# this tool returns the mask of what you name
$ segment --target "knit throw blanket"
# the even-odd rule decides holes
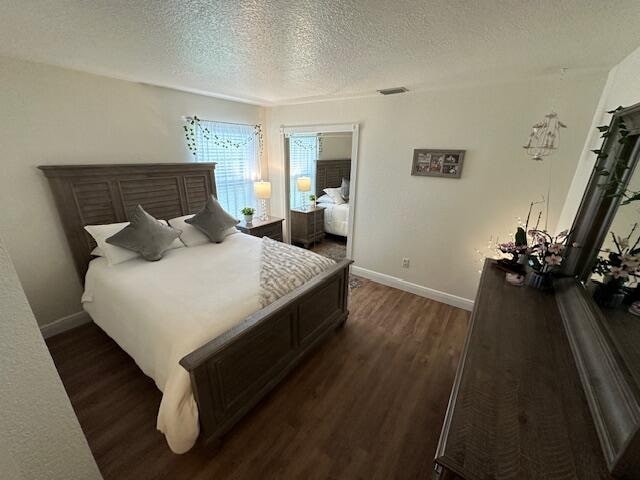
[[[263,308],[307,282],[337,262],[304,249],[273,240],[263,236],[260,275],[260,301]]]

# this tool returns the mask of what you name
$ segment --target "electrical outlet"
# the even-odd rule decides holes
[[[409,258],[406,258],[406,257],[402,259],[402,267],[405,268],[409,268],[410,266],[410,262]]]

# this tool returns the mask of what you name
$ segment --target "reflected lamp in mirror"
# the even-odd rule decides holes
[[[254,182],[254,193],[256,197],[260,202],[260,220],[268,220],[267,206],[267,202],[271,197],[271,182],[261,180]]]
[[[298,191],[302,193],[302,207],[305,211],[308,208],[307,197],[306,193],[311,191],[311,178],[306,176],[302,176],[297,178],[296,183]]]

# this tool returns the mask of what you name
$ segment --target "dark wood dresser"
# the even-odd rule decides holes
[[[242,232],[253,236],[262,237],[266,236],[274,240],[283,241],[282,218],[274,217],[269,217],[268,220],[262,220],[254,218],[251,224],[247,224],[244,220],[236,227]]]
[[[456,376],[435,460],[434,479],[503,480],[610,479],[554,295],[527,287],[515,287],[505,283],[505,273],[495,268],[493,260],[486,260],[465,345]]]
[[[322,240],[325,234],[324,229],[324,213],[325,207],[311,207],[305,210],[299,209],[291,209],[291,241],[302,244],[307,249],[311,243]]]

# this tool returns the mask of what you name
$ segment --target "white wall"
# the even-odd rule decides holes
[[[189,161],[181,129],[181,116],[192,114],[218,120],[268,124],[265,138],[274,193],[272,214],[282,214],[278,195],[283,195],[282,156],[278,130],[281,125],[358,122],[362,125],[354,257],[359,266],[459,296],[473,298],[477,282],[475,249],[484,247],[491,235],[510,233],[517,216],[525,214],[529,202],[546,192],[547,163],[539,164],[528,160],[521,149],[532,124],[546,114],[559,80],[541,77],[525,82],[279,107],[268,109],[0,57],[0,148],[2,153],[0,183],[0,227],[33,310],[41,325],[79,311],[80,286],[47,182],[36,166],[46,164],[157,162]],[[560,198],[564,198],[584,141],[605,74],[569,75],[561,85],[559,113],[570,128],[562,136],[560,152],[554,159],[551,225],[558,221]],[[466,148],[467,154],[462,180],[413,177],[409,175],[413,148]],[[411,258],[411,269],[401,269],[401,257]]]
[[[593,117],[588,139],[585,143],[558,225],[562,228],[569,228],[573,221],[595,163],[596,157],[591,150],[601,147],[602,141],[596,127],[600,125],[609,125],[612,116],[608,112],[620,106],[628,107],[640,102],[640,48],[638,48],[610,71],[596,111]]]
[[[107,78],[44,65],[14,60],[0,57],[0,150],[1,154],[0,193],[0,228],[38,322],[44,324],[79,311],[81,288],[47,182],[36,166],[46,164],[124,163],[139,162],[181,162],[191,160],[183,139],[181,116],[196,114],[202,118],[235,122],[258,123],[263,120],[264,110],[259,107]]]
[[[335,133],[331,133],[323,134],[321,142],[322,147],[317,160],[328,160],[347,159],[351,157],[352,147],[351,141],[352,137],[352,133],[344,133],[339,132]]]
[[[399,95],[276,107],[267,111],[269,146],[269,167],[275,198],[283,193],[283,166],[279,130],[280,126],[356,122],[361,124],[354,245],[354,260],[358,266],[443,292],[470,299],[474,298],[478,280],[478,259],[475,249],[485,247],[491,235],[503,234],[514,231],[517,217],[526,215],[529,202],[545,195],[550,164],[553,168],[550,225],[555,225],[582,149],[605,78],[603,72],[577,76],[569,74],[562,83],[556,77],[534,78],[529,81]],[[558,154],[542,163],[529,160],[522,147],[534,122],[541,120],[551,107],[551,98],[559,88],[557,111],[569,128],[563,131]],[[462,178],[458,180],[410,176],[413,148],[458,148],[467,150]],[[411,258],[411,269],[401,267],[402,256]],[[281,215],[279,202],[272,202],[273,215]]]
[[[0,353],[0,412],[0,478],[14,479],[89,480],[101,477],[48,351],[36,323],[2,239],[0,237]]]

